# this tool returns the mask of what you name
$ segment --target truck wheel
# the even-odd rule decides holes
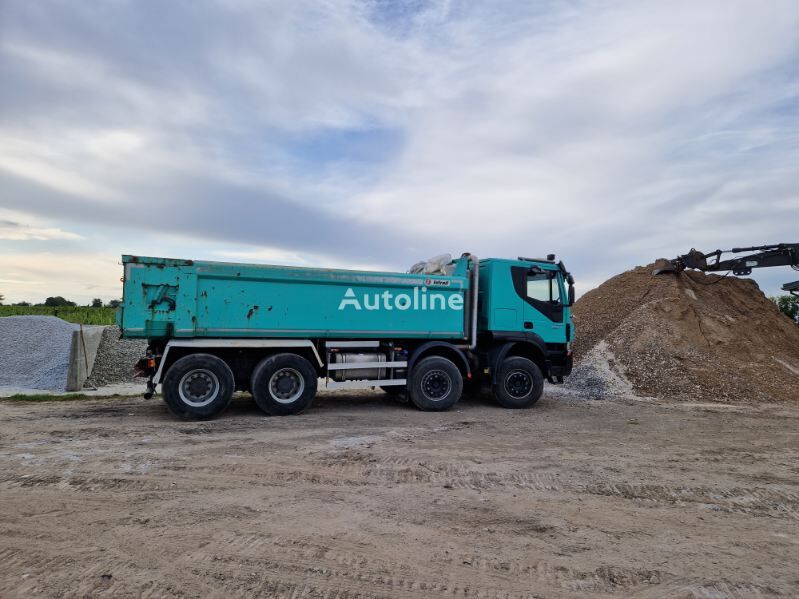
[[[493,386],[493,393],[499,404],[503,407],[511,409],[530,408],[538,401],[542,394],[544,381],[540,368],[531,360],[521,357],[509,357],[503,361],[498,372],[497,381]]]
[[[254,369],[251,380],[251,389],[257,405],[266,413],[272,415],[288,415],[300,412],[310,404],[317,392],[317,373],[307,359],[295,354],[284,353],[268,357],[261,361]]]
[[[233,374],[230,368],[222,359],[210,354],[196,353],[178,359],[167,371],[162,387],[164,400],[171,412],[182,418],[206,419],[211,418],[222,412],[230,402],[235,388]]]
[[[450,408],[460,399],[463,388],[463,379],[460,371],[450,359],[437,356],[432,356],[420,360],[413,370],[409,387],[409,396],[414,405],[421,410],[430,411],[442,411]]]

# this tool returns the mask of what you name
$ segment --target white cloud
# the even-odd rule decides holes
[[[46,222],[30,215],[13,211],[0,209],[0,240],[15,241],[22,241],[35,240],[39,241],[54,240],[78,240],[83,239],[81,235],[56,227],[48,226]]]
[[[8,221],[0,221],[0,239],[14,241],[39,240],[68,239],[81,239],[80,235],[68,232],[58,228],[47,228],[31,227]]]

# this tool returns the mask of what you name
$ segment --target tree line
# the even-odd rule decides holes
[[[79,305],[75,302],[66,299],[62,296],[47,297],[44,303],[37,303],[35,304],[25,301],[9,304],[13,306],[34,306],[57,307],[75,307]],[[121,303],[121,299],[113,299],[105,303],[101,298],[94,298],[86,307],[99,308],[105,307],[110,308],[117,308]],[[5,297],[0,293],[0,305],[3,305]]]

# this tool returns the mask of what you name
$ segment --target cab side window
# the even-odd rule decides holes
[[[526,290],[526,294],[529,299],[545,302],[559,303],[561,299],[560,292],[560,288],[555,277],[548,273],[541,273],[529,274],[527,278]]]
[[[511,266],[511,276],[515,292],[523,301],[552,322],[563,322],[564,314],[564,305],[561,298],[560,287],[558,272],[522,266]]]

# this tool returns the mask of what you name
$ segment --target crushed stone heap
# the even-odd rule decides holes
[[[116,326],[107,326],[103,332],[102,337],[92,371],[90,376],[84,384],[85,387],[100,387],[122,383],[141,382],[145,379],[134,379],[134,366],[137,360],[144,356],[148,344],[146,340],[120,338],[120,329]]]
[[[572,386],[597,397],[610,393],[691,400],[742,401],[799,401],[799,327],[781,313],[752,280],[689,271],[652,276],[653,264],[628,271],[612,278],[579,299],[574,306],[576,366]]]
[[[78,325],[72,324],[52,316],[28,315],[30,316],[12,316],[0,318],[0,387],[11,389],[37,389],[63,392],[66,388],[73,331],[79,329]]]

